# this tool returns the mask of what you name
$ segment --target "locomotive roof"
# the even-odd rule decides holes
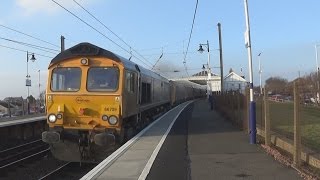
[[[90,43],[85,42],[76,45],[60,53],[55,57],[52,59],[50,65],[55,64],[62,61],[70,58],[88,56],[100,56],[108,58],[113,60],[117,62],[121,62],[125,68],[126,69],[134,70],[135,71],[139,71],[143,74],[159,79],[165,80],[167,79],[163,77],[156,73],[152,71],[142,67],[137,64],[110,51],[109,51],[97,46]]]

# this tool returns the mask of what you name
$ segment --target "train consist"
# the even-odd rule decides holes
[[[78,161],[89,162],[99,161],[105,158],[111,147],[123,143],[134,135],[139,130],[146,126],[152,120],[155,115],[167,110],[177,104],[187,100],[200,97],[205,96],[205,88],[195,83],[171,81],[124,58],[109,51],[88,43],[82,43],[62,52],[53,58],[48,68],[49,73],[46,96],[47,120],[49,126],[49,130],[42,133],[42,140],[50,144],[53,155],[57,158],[65,161],[80,162]]]

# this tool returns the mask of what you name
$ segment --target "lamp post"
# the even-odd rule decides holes
[[[248,53],[249,71],[250,91],[250,101],[249,118],[249,122],[250,132],[249,130],[250,136],[250,144],[256,144],[256,105],[253,98],[253,81],[252,58],[251,43],[250,32],[250,25],[249,20],[248,5],[247,0],[244,0],[245,15],[246,21],[245,43]]]
[[[29,58],[30,55],[31,57],[30,61],[31,60],[33,63],[36,59],[34,55],[34,53],[29,54],[28,50],[27,52],[27,73],[26,78],[27,94],[27,112],[28,116],[30,113],[29,98],[29,88],[31,85],[31,81],[28,68]]]
[[[41,105],[41,98],[40,85],[41,87],[40,80],[40,70],[38,70],[38,84],[39,98],[39,104],[38,113],[40,113]]]
[[[212,94],[211,83],[210,79],[211,81],[211,76],[210,61],[210,51],[209,44],[208,39],[206,44],[200,44],[199,46],[199,50],[198,50],[201,54],[204,50],[202,46],[205,46],[207,49],[208,54],[207,67],[207,85],[208,99]],[[203,66],[203,71],[205,68],[203,64]]]
[[[315,48],[316,62],[316,69],[317,67],[316,71],[317,85],[317,91],[316,96],[317,102],[319,105],[319,97],[320,99],[319,94],[319,71],[318,56],[318,48],[316,48],[320,45],[316,44],[315,43]]]
[[[260,95],[262,95],[262,77],[261,73],[262,75],[261,62],[261,56],[262,52],[261,51],[258,55],[259,65],[259,71],[260,85]]]

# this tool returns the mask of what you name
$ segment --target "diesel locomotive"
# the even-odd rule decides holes
[[[48,68],[48,80],[46,94],[47,122],[49,126],[48,130],[42,133],[42,140],[50,145],[52,154],[58,159],[66,161],[77,162],[95,162],[104,159],[107,155],[110,148],[123,143],[134,135],[139,130],[146,126],[152,120],[155,115],[165,111],[177,104],[190,99],[198,97],[205,96],[205,90],[202,86],[186,82],[182,82],[170,81],[156,73],[142,67],[137,64],[114,53],[89,43],[81,43],[62,52],[52,59]]]

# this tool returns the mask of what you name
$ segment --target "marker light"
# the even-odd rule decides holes
[[[57,119],[62,119],[63,115],[61,114],[57,114]]]
[[[103,115],[102,118],[102,120],[107,121],[108,120],[108,116],[107,115]]]

